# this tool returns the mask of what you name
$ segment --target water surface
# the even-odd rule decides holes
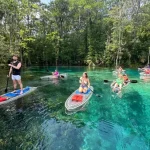
[[[150,149],[149,145],[150,137],[150,82],[143,81],[139,79],[139,74],[137,70],[126,69],[127,73],[131,79],[136,79],[139,83],[132,83],[124,89],[121,98],[113,93],[110,88],[110,81],[108,84],[104,84],[103,80],[106,79],[112,81],[116,78],[112,74],[112,69],[100,68],[76,67],[62,67],[58,68],[61,73],[68,73],[68,80],[59,80],[43,81],[39,80],[40,76],[47,75],[54,71],[54,67],[43,68],[37,67],[31,67],[22,71],[22,78],[24,86],[38,86],[38,89],[32,94],[21,99],[19,99],[9,104],[0,106],[0,149],[22,149],[58,150],[146,150]],[[83,111],[71,115],[67,115],[65,112],[64,103],[71,93],[79,87],[79,78],[84,71],[87,71],[92,85],[94,88],[94,93],[88,104]],[[1,82],[0,87],[2,94],[4,90],[6,82],[6,75],[9,70],[0,71]],[[12,89],[11,81],[9,81],[9,90]],[[97,94],[101,95],[103,97],[96,97]]]

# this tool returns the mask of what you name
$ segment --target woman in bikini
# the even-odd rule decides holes
[[[82,76],[81,78],[80,76],[79,84],[80,82],[79,92],[84,93],[86,93],[88,89],[90,86],[90,82],[88,77],[87,72],[84,72]]]

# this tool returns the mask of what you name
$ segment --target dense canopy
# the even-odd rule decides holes
[[[41,3],[40,0],[0,0],[0,64],[5,65],[12,54],[17,53],[19,54],[24,65],[84,65],[115,66],[115,64],[123,64],[124,66],[128,66],[147,63],[147,58],[150,47],[150,0],[56,0],[52,1],[48,4]]]

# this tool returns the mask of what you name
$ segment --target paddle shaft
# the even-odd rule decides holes
[[[98,94],[95,94],[93,90],[89,87],[89,88],[93,93],[96,97],[102,97]]]
[[[7,87],[8,89],[8,85],[9,77],[7,77],[7,80],[5,92],[5,94],[8,90]]]
[[[139,81],[135,80],[131,80],[128,82],[133,83],[137,83]],[[113,81],[105,80],[103,81],[106,83],[111,82]]]

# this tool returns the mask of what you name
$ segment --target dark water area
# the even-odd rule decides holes
[[[126,69],[126,72],[130,78],[138,81],[138,83],[131,83],[123,89],[121,98],[112,92],[110,86],[111,82],[104,84],[103,80],[106,79],[112,81],[116,78],[112,73],[113,69],[101,68],[75,67],[59,67],[58,69],[60,73],[68,73],[68,79],[56,79],[45,81],[40,80],[40,76],[48,75],[55,70],[55,67],[50,67],[46,68],[42,67],[29,67],[31,68],[24,69],[22,73],[22,79],[24,86],[35,86],[39,88],[29,95],[25,97],[4,105],[0,105],[0,149],[5,150],[13,150],[17,149],[22,150],[31,150],[35,149],[46,150],[149,150],[150,148],[149,141],[150,143],[150,81],[143,81],[139,79],[139,72],[135,69]],[[92,96],[84,110],[71,115],[66,114],[64,105],[66,100],[71,94],[74,91],[79,87],[79,78],[85,70],[87,71],[90,79],[91,84],[94,88],[94,93],[102,96],[100,98],[95,95]],[[3,95],[6,84],[6,75],[9,70],[4,70],[0,72],[0,93]],[[13,90],[11,80],[9,80],[9,91]]]

